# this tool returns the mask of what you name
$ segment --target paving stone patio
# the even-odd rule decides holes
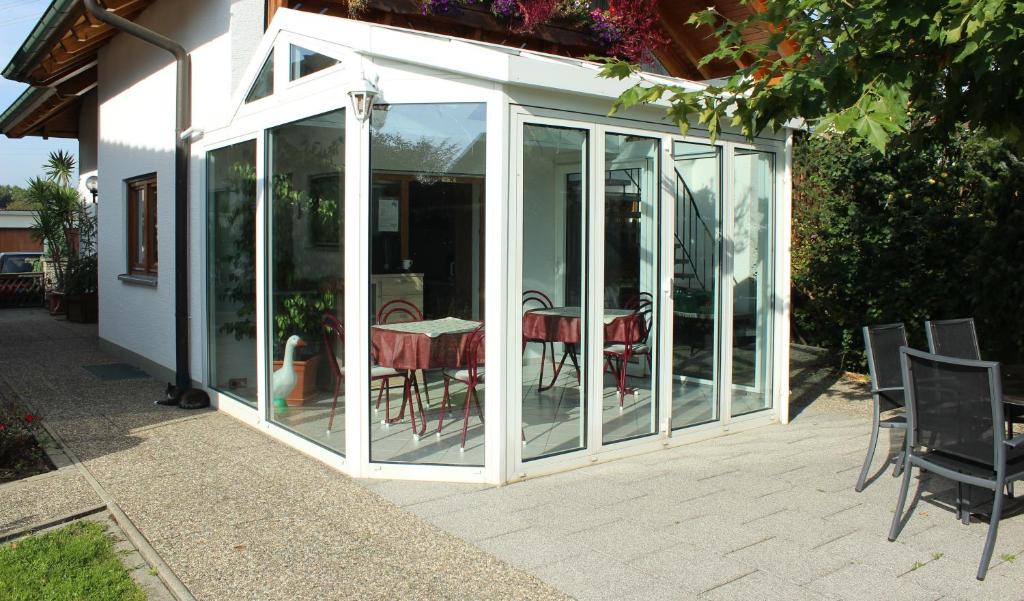
[[[793,424],[768,427],[502,487],[395,481],[356,481],[339,474],[223,414],[209,411],[191,413],[151,405],[162,392],[162,384],[151,380],[100,381],[79,366],[116,362],[98,351],[93,327],[66,323],[34,310],[0,311],[0,380],[41,412],[188,587],[199,599],[560,599],[850,599],[1024,599],[1024,516],[1005,518],[987,581],[973,579],[987,523],[960,524],[951,512],[951,488],[935,478],[916,482],[923,493],[897,543],[885,540],[899,484],[886,469],[884,448],[876,454],[875,479],[860,495],[852,490],[869,432],[864,387],[795,361],[795,402]]]

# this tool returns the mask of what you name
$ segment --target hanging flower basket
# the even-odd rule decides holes
[[[654,61],[654,51],[669,41],[661,26],[656,0],[609,0],[607,9],[597,7],[591,0],[421,0],[421,9],[424,14],[446,15],[454,13],[466,6],[488,6],[495,16],[507,22],[509,29],[516,33],[527,33],[544,24],[557,20],[567,20],[588,32],[597,44],[604,48],[608,55],[643,63]]]

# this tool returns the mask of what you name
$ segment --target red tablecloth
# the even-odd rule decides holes
[[[450,318],[443,319],[373,326],[370,333],[372,354],[377,364],[397,369],[410,370],[441,368],[462,368],[466,358],[466,345],[471,333],[479,327],[480,322]],[[483,363],[483,351],[481,347],[479,361]]]
[[[523,313],[523,336],[525,340],[535,340],[550,341],[577,345],[581,340],[581,313],[579,307],[556,307],[548,309],[535,309]],[[606,309],[604,317],[604,343],[634,343],[643,339],[643,330],[645,325],[642,318],[636,317],[636,313],[628,310]]]

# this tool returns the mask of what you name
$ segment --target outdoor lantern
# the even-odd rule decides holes
[[[355,88],[349,92],[356,118],[361,122],[365,122],[369,117],[376,97],[379,93],[377,86],[364,75]]]
[[[88,190],[92,195],[92,199],[94,204],[95,204],[97,200],[98,188],[98,177],[95,175],[91,175],[85,180],[85,185]]]

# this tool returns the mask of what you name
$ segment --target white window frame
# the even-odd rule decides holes
[[[235,95],[222,128],[208,130],[193,146],[202,166],[207,152],[255,138],[257,147],[257,294],[258,403],[255,409],[229,395],[211,391],[217,407],[334,468],[355,477],[456,481],[497,484],[718,436],[724,432],[760,426],[773,420],[787,422],[788,340],[788,282],[791,140],[759,139],[752,144],[735,135],[723,134],[716,143],[723,151],[723,208],[721,236],[731,231],[731,157],[736,147],[776,153],[773,266],[774,306],[769,345],[772,409],[732,419],[728,391],[731,366],[724,348],[717,348],[719,421],[672,431],[670,337],[663,334],[671,323],[671,282],[663,281],[671,261],[671,229],[674,222],[671,179],[667,175],[673,141],[711,144],[697,127],[683,137],[673,125],[651,120],[610,118],[582,110],[574,112],[550,108],[513,104],[507,86],[468,77],[454,77],[421,67],[405,68],[383,59],[375,60],[339,45],[282,30],[263,40]],[[383,95],[377,101],[390,104],[487,103],[485,222],[486,355],[489,365],[485,411],[485,450],[483,467],[369,463],[369,403],[352,403],[345,412],[346,444],[344,457],[268,421],[266,214],[267,129],[342,108],[346,111],[345,265],[346,285],[345,323],[355,325],[346,330],[346,399],[370,398],[370,386],[364,350],[368,348],[369,328],[360,326],[369,314],[369,296],[364,289],[369,279],[369,124],[355,118],[346,93],[368,73],[381,75]],[[660,255],[657,318],[660,328],[656,342],[657,432],[648,436],[603,445],[601,405],[602,379],[593,377],[588,381],[587,449],[523,463],[520,433],[521,387],[521,211],[519,154],[524,121],[582,129],[588,132],[589,283],[586,292],[591,312],[587,340],[598,340],[601,334],[603,263],[603,251],[604,151],[605,133],[623,133],[661,140]],[[293,44],[339,59],[340,65],[288,82],[289,46]],[[275,94],[247,105],[243,101],[270,48],[275,48]],[[192,307],[202,317],[197,343],[204,351],[200,372],[209,383],[207,285],[205,276],[197,288],[205,292]],[[725,302],[731,303],[730,273],[719,274],[719,340],[730,340]],[[206,262],[206,202],[196,204],[204,239],[198,246]],[[206,168],[196,169],[193,189],[206,198]],[[589,353],[587,372],[601,374],[601,352]],[[444,80],[444,85],[423,86],[425,79]]]

